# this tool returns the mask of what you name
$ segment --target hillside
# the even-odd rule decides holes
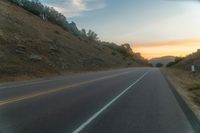
[[[150,59],[149,62],[154,66],[156,66],[157,63],[161,63],[165,66],[169,63],[174,61],[175,59],[175,57],[173,56],[162,56],[164,57],[154,58]]]
[[[175,61],[175,63],[170,66],[170,67],[166,69],[167,73],[176,86],[176,87],[182,96],[185,97],[185,98],[191,107],[196,113],[199,118],[200,118],[200,78],[200,50],[197,50],[197,51],[185,57],[180,60]],[[191,70],[191,65],[195,65],[197,71],[196,73],[192,73]]]
[[[114,44],[98,42],[85,38],[81,38],[65,30],[59,26],[55,24],[43,20],[39,17],[19,7],[12,3],[7,0],[1,0],[0,3],[0,70],[1,80],[14,80],[20,77],[40,77],[42,76],[60,74],[68,72],[75,72],[97,70],[115,68],[137,66],[143,66],[147,64],[147,61],[135,54],[130,52],[128,48],[124,46],[119,46]]]
[[[191,70],[191,65],[195,65],[198,70],[199,70],[200,64],[200,50],[197,50],[197,51],[187,56],[181,61],[172,67],[177,68],[178,68],[186,70]]]

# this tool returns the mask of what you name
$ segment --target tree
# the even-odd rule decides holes
[[[156,67],[162,67],[165,66],[161,63],[158,63],[157,62]]]
[[[170,67],[171,67],[175,65],[184,59],[181,57],[176,57],[174,61],[172,62],[170,62],[165,66]]]
[[[87,34],[85,29],[82,29],[81,32],[82,37],[87,37]]]
[[[87,34],[87,36],[90,40],[97,41],[99,40],[97,39],[99,39],[97,34],[91,30],[89,30]]]
[[[126,43],[127,44],[123,44],[122,47],[126,49],[127,52],[131,55],[133,55],[133,51],[130,44]]]

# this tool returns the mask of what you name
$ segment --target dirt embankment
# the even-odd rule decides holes
[[[198,117],[200,120],[200,74],[196,73],[197,74],[194,74],[188,71],[181,69],[172,68],[168,68],[168,69],[163,70],[168,76],[168,77],[170,81],[174,86],[186,102],[188,104]]]
[[[42,19],[6,0],[1,0],[0,3],[0,82],[5,81],[9,81],[27,79],[47,76],[52,75],[59,75],[59,74],[75,72],[101,70],[126,67],[140,66],[144,65],[135,60],[134,57],[124,55],[124,54],[115,48],[109,47],[106,45],[101,45],[97,42],[86,39],[80,38],[56,25]]]

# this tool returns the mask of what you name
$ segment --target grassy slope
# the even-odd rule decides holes
[[[186,57],[185,58],[170,69],[169,70],[173,75],[178,83],[179,83],[181,87],[186,89],[188,93],[192,93],[193,95],[193,97],[192,97],[195,103],[197,103],[200,107],[200,50],[197,50],[197,52],[193,53]],[[191,73],[191,65],[193,65],[193,63],[196,67],[197,72],[195,73]]]
[[[197,66],[199,71],[200,69],[200,50],[197,50],[197,52],[191,54],[186,57],[180,62],[174,66],[174,68],[183,69],[189,71],[191,70],[191,65],[193,64]]]
[[[0,76],[1,74],[0,80],[14,80],[21,77],[24,78],[28,78],[44,76],[55,74],[59,74],[65,72],[72,72],[92,70],[96,70],[114,68],[124,67],[131,66],[141,66],[135,62],[132,58],[128,57],[124,57],[121,53],[110,48],[104,45],[100,45],[95,42],[92,42],[88,40],[83,40],[64,30],[58,26],[43,20],[36,16],[15,5],[10,3],[6,0],[1,0],[0,3]],[[115,54],[111,53],[115,52]]]
[[[179,90],[184,96],[185,94],[186,99],[190,104],[192,108],[196,113],[200,120],[200,67],[200,52],[198,49],[198,51],[186,57],[181,61],[167,70],[168,74],[173,80],[180,88]],[[197,71],[196,73],[191,73],[191,66],[192,64],[196,65]]]
[[[171,80],[179,92],[184,98],[186,101],[194,111],[197,115],[200,120],[200,75],[193,75],[191,72],[183,70],[183,69],[172,68],[168,68],[167,71],[168,76],[172,79]]]

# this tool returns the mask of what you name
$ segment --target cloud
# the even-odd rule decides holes
[[[45,0],[43,3],[49,6],[51,6],[55,8],[57,10],[62,13],[67,17],[70,18],[68,17],[73,17],[82,15],[86,12],[100,9],[104,8],[106,5],[106,4],[105,0],[58,0],[53,2],[50,0]]]

